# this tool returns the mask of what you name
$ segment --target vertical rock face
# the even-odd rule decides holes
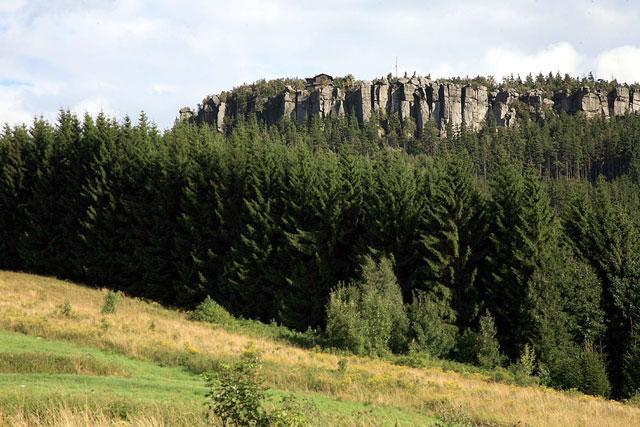
[[[630,97],[629,88],[625,87],[618,86],[610,93],[608,98],[609,104],[610,115],[615,116],[622,116],[630,111]]]
[[[563,90],[555,93],[554,96],[554,103],[556,111],[563,111],[569,113],[575,113],[573,104],[572,103],[572,98],[567,90]]]
[[[462,123],[462,106],[461,89],[459,85],[447,83],[448,84],[441,84],[438,89],[439,93],[438,97],[440,105],[438,117],[434,116],[435,120],[441,130],[445,129],[448,125],[456,129],[460,127]]]
[[[482,86],[475,88],[471,86],[466,86],[462,88],[462,118],[467,128],[478,132],[486,122],[489,111],[488,93],[486,87]]]
[[[345,95],[343,91],[339,88],[334,88],[332,94],[331,109],[330,114],[334,117],[341,117],[345,116]]]
[[[300,90],[296,92],[296,123],[301,124],[306,123],[309,116],[309,92],[306,90]]]
[[[553,108],[554,104],[555,104],[553,100],[546,98],[542,92],[538,90],[531,90],[524,94],[521,99],[529,108],[532,113],[540,113],[544,109],[548,109]]]
[[[372,93],[373,111],[380,115],[381,117],[386,115],[389,108],[389,91],[390,87],[386,79],[381,79],[373,82],[372,89]]]
[[[492,107],[492,111],[495,117],[496,125],[500,126],[509,127],[515,125],[516,113],[513,103],[519,99],[519,96],[516,92],[502,89],[496,93],[494,97],[494,101]]]
[[[212,95],[203,99],[201,108],[199,109],[197,118],[199,122],[208,124],[221,132],[223,131],[224,119],[226,111],[226,103],[221,101],[217,95]]]
[[[295,120],[296,106],[296,94],[295,90],[288,85],[281,97],[281,117],[290,119]]]
[[[333,105],[333,87],[326,85],[318,87],[315,87],[311,92],[309,99],[310,106],[309,109],[311,116],[316,116],[320,118],[324,118],[329,116]]]
[[[349,114],[354,113],[360,122],[367,122],[371,117],[372,108],[371,89],[371,85],[369,82],[363,81],[355,90],[348,95],[347,100],[347,110]]]
[[[587,87],[582,87],[570,96],[567,91],[563,91],[556,94],[556,104],[559,110],[572,114],[582,112],[587,118],[602,117],[609,117],[609,108],[607,96],[599,91],[593,91]]]
[[[640,90],[636,89],[630,93],[630,110],[633,114],[640,115]]]
[[[216,95],[206,96],[196,113],[186,106],[178,112],[180,121],[206,123],[223,132],[225,115],[249,114],[253,112],[261,119],[270,124],[276,123],[282,119],[290,119],[299,124],[307,123],[311,117],[326,118],[354,114],[360,123],[369,121],[374,113],[382,118],[395,113],[404,124],[407,119],[414,120],[419,133],[431,120],[443,135],[450,127],[456,132],[464,122],[467,129],[476,131],[482,128],[490,116],[495,117],[496,125],[509,127],[515,125],[517,103],[539,117],[546,111],[553,109],[571,114],[581,113],[590,118],[599,117],[622,116],[629,113],[640,115],[640,89],[618,86],[609,93],[584,86],[572,92],[565,90],[556,92],[551,100],[540,90],[530,90],[521,95],[511,90],[502,89],[489,93],[486,87],[463,86],[444,82],[432,82],[426,78],[418,77],[393,79],[390,83],[386,78],[377,79],[373,83],[362,81],[353,86],[347,86],[346,91],[334,85],[334,78],[323,73],[306,80],[306,89],[300,91],[288,86],[268,99],[257,92],[240,107],[232,92],[228,104]],[[406,127],[412,131],[414,127]]]
[[[414,109],[417,129],[420,133],[425,126],[428,121],[432,119],[432,105],[430,101],[430,91],[432,90],[431,86],[420,86],[414,93]]]

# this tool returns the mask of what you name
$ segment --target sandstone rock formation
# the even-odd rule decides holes
[[[631,107],[630,102],[630,97],[629,88],[618,86],[609,94],[609,108],[611,112],[611,115],[618,116],[626,115],[625,114],[630,111]]]
[[[510,127],[515,125],[516,113],[514,106],[514,103],[518,101],[519,95],[514,91],[502,89],[493,95],[493,101],[492,110],[494,115],[495,121],[498,126]]]
[[[369,121],[374,113],[383,120],[391,114],[398,116],[401,122],[414,120],[418,133],[431,121],[443,134],[449,129],[456,131],[464,124],[467,129],[479,131],[492,116],[497,126],[515,126],[518,108],[528,108],[532,114],[544,117],[543,112],[555,110],[573,114],[583,114],[588,118],[621,116],[628,114],[640,115],[640,90],[632,90],[625,86],[618,86],[608,93],[586,87],[582,87],[572,92],[562,90],[555,93],[552,99],[541,90],[530,90],[521,95],[512,90],[502,89],[489,93],[486,87],[434,81],[422,77],[400,78],[390,81],[386,78],[377,79],[372,82],[364,81],[337,84],[330,75],[321,74],[306,80],[306,88],[287,86],[275,96],[249,98],[241,109],[236,102],[231,102],[232,108],[217,95],[206,96],[196,113],[187,106],[179,111],[179,120],[208,124],[223,132],[225,116],[229,115],[254,113],[268,123],[276,123],[285,118],[300,124],[306,123],[312,118],[342,117],[351,113],[362,123]],[[229,99],[233,101],[233,91]]]
[[[489,112],[488,92],[486,87],[482,86],[475,88],[471,86],[464,86],[462,89],[462,118],[468,129],[478,131],[486,122]]]

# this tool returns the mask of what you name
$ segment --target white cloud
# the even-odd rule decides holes
[[[4,87],[0,86],[0,125],[4,125],[6,123],[13,125],[24,123],[30,123],[34,115],[25,108],[23,98],[23,89],[16,87]]]
[[[2,0],[2,2],[0,2],[0,13],[9,13],[14,12],[24,7],[26,0]]]
[[[545,74],[552,72],[568,73],[572,75],[577,75],[583,73],[588,67],[588,59],[574,48],[570,43],[565,42],[561,42],[549,46],[539,51],[530,53],[499,48],[492,48],[488,50],[484,58],[485,68],[491,70],[490,73],[499,78],[512,74],[517,75],[525,76],[529,73],[535,75],[541,72]]]
[[[78,113],[76,114],[84,115],[84,113],[88,113],[94,116],[100,113],[104,113],[108,116],[115,116],[116,114],[115,110],[111,106],[110,101],[103,97],[94,97],[81,100],[81,101],[71,108],[72,111]]]
[[[615,78],[620,82],[625,82],[629,83],[640,82],[640,47],[632,46],[622,46],[604,52],[597,57],[597,75],[602,78],[608,79]]]
[[[0,119],[55,113],[61,107],[137,116],[142,109],[162,126],[171,126],[180,106],[194,105],[206,95],[262,78],[306,76],[321,72],[340,75],[351,73],[366,80],[392,72],[396,55],[400,70],[435,76],[491,74],[496,76],[556,71],[580,74],[596,69],[599,76],[637,79],[638,64],[629,48],[620,55],[617,48],[640,41],[639,7],[617,0],[600,0],[596,5],[585,5],[583,0],[520,2],[461,0],[453,2],[408,0],[326,0],[320,3],[295,0],[214,0],[187,2],[175,0],[0,0],[0,80],[29,82],[30,88],[0,88]]]

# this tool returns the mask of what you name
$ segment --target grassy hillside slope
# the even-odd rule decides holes
[[[132,298],[121,298],[114,314],[102,315],[101,309],[106,291],[96,290],[54,279],[19,273],[0,272],[0,425],[188,425],[204,424],[204,388],[199,373],[214,369],[220,362],[236,359],[248,346],[260,350],[264,362],[263,375],[273,398],[291,392],[313,402],[319,412],[312,417],[318,425],[490,425],[582,425],[605,426],[640,425],[640,408],[575,393],[560,392],[541,387],[519,387],[498,383],[483,374],[446,372],[439,368],[420,369],[394,365],[386,361],[359,357],[348,357],[297,348],[259,334],[254,330],[241,331],[188,320],[186,314]],[[340,359],[347,359],[346,372],[338,369]]]

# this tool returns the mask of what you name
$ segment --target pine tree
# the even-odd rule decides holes
[[[452,305],[457,315],[457,320],[460,331],[473,325],[477,320],[479,298],[477,292],[476,283],[477,271],[483,256],[483,246],[482,237],[485,233],[485,226],[483,218],[484,203],[476,188],[470,173],[471,165],[467,158],[452,156],[437,164],[437,173],[429,182],[426,193],[428,198],[425,204],[421,220],[423,226],[420,230],[418,245],[418,251],[424,261],[423,286],[426,290],[444,287],[448,289],[452,296]]]
[[[503,349],[510,358],[515,359],[524,344],[531,341],[535,333],[532,311],[530,281],[534,273],[545,265],[557,240],[557,225],[546,194],[534,172],[527,169],[526,177],[512,164],[503,162],[492,183],[492,198],[490,203],[488,216],[491,220],[490,228],[489,269],[490,275],[483,278],[486,307],[494,314],[497,328]]]
[[[477,337],[476,350],[477,363],[482,367],[490,369],[500,366],[502,357],[500,353],[499,344],[497,338],[497,331],[491,314],[487,311],[480,319],[479,324],[480,325]]]

